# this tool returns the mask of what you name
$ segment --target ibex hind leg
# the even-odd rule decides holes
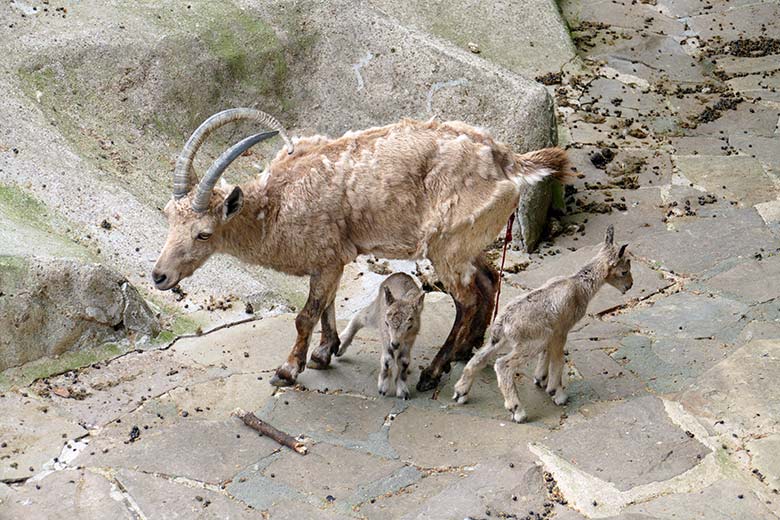
[[[520,401],[514,379],[515,375],[519,368],[523,366],[527,358],[515,349],[509,353],[499,358],[496,362],[494,366],[497,377],[499,388],[505,399],[504,404],[505,408],[510,412],[512,421],[519,423],[527,421],[527,415]]]
[[[475,311],[470,327],[465,330],[466,334],[462,342],[456,345],[453,360],[467,362],[471,357],[474,350],[482,347],[485,340],[485,333],[490,323],[494,310],[499,274],[490,262],[484,256],[480,256],[475,261],[476,272],[474,280],[474,288],[479,304]]]
[[[335,353],[336,357],[340,357],[344,355],[351,344],[357,332],[367,325],[367,309],[363,309],[355,315],[339,337],[340,341],[339,350]]]
[[[537,357],[537,362],[533,377],[534,379],[534,384],[540,388],[546,387],[548,375],[549,355],[546,347]]]
[[[424,391],[431,390],[438,385],[442,374],[450,371],[454,354],[459,351],[470,351],[475,342],[480,345],[489,320],[480,318],[483,314],[479,307],[486,303],[481,301],[482,296],[476,281],[480,266],[474,264],[463,270],[473,272],[470,279],[466,279],[461,275],[450,275],[447,288],[454,301],[456,310],[455,320],[449,335],[429,366],[422,371],[417,386],[418,391]],[[434,269],[440,267],[434,264]]]
[[[563,381],[564,378],[563,373],[565,366],[564,348],[566,341],[566,335],[557,335],[550,340],[546,346],[545,351],[548,352],[549,361],[548,376],[546,391],[552,398],[555,404],[560,406],[566,404],[568,400],[568,396],[565,391]]]
[[[477,373],[483,369],[494,355],[502,350],[506,345],[505,339],[494,336],[480,349],[475,354],[465,366],[460,378],[455,385],[453,399],[459,404],[465,404],[468,399],[468,395],[473,384],[474,379]]]
[[[320,343],[317,348],[313,351],[307,366],[313,369],[326,369],[330,364],[332,355],[338,352],[340,345],[340,340],[337,332],[335,314],[335,294],[333,299],[328,305],[322,315],[321,320],[321,338]]]

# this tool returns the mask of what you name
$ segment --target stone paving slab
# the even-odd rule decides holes
[[[611,409],[585,423],[569,428],[564,428],[541,442],[548,446],[558,455],[589,474],[612,483],[620,490],[627,490],[639,485],[659,480],[667,480],[697,465],[709,450],[695,439],[690,437],[668,418],[662,401],[650,396],[635,399],[628,403],[618,404]]]
[[[748,207],[759,203],[777,199],[778,193],[772,181],[766,174],[760,163],[756,159],[745,156],[730,156],[726,157],[693,155],[687,156],[673,156],[673,160],[679,173],[696,185],[711,193],[716,193],[738,203],[739,207]]]
[[[752,2],[745,5],[736,5],[732,8],[728,8],[715,13],[692,16],[688,21],[690,28],[703,39],[719,38],[724,41],[732,40],[749,35],[756,30],[756,20],[761,20],[761,30],[776,35],[780,29],[780,6],[775,2]]]
[[[203,366],[223,367],[231,372],[271,373],[285,360],[295,340],[294,314],[284,314],[223,329],[207,336],[181,339],[171,347],[174,359],[185,365],[197,364]]]
[[[419,509],[400,517],[404,519],[451,519],[453,511],[458,511],[459,516],[478,518],[493,517],[503,518],[520,517],[527,515],[535,516],[536,512],[541,514],[548,499],[546,486],[542,469],[534,463],[532,456],[523,445],[514,449],[511,454],[497,459],[483,462],[465,473],[465,477],[422,504]]]
[[[91,429],[101,427],[121,416],[135,409],[145,401],[178,387],[186,381],[193,382],[201,378],[206,378],[207,374],[203,367],[193,366],[192,362],[184,363],[169,351],[150,351],[137,356],[121,357],[106,363],[102,363],[74,372],[70,372],[38,382],[34,388],[47,402],[69,412],[84,426]]]
[[[750,453],[750,462],[753,475],[766,484],[773,494],[780,492],[780,434],[775,433],[764,437],[748,441],[746,444],[746,451]]]
[[[40,489],[32,485],[26,487],[22,490],[12,493],[6,501],[0,504],[0,512],[3,519],[27,519],[42,518],[58,520],[91,519],[95,518],[136,520],[137,516],[123,504],[123,498],[114,492],[115,486],[104,477],[90,471],[78,470],[66,470],[53,473],[37,483]],[[39,515],[45,511],[45,517]]]
[[[724,112],[721,116],[713,121],[706,122],[686,131],[686,135],[707,136],[716,136],[738,134],[748,134],[763,137],[771,137],[775,135],[778,118],[778,109],[761,104],[747,103],[741,103],[735,109]]]
[[[260,436],[237,419],[228,419],[221,421],[194,421],[178,420],[169,426],[163,421],[136,424],[127,420],[90,438],[89,446],[75,459],[74,463],[88,466],[121,468],[185,478],[212,484],[219,484],[228,480],[245,467],[277,450],[279,445],[267,438]],[[130,443],[131,433],[137,425],[139,437]]]
[[[161,520],[218,519],[232,519],[241,520],[257,518],[258,513],[240,502],[233,500],[224,493],[201,487],[182,478],[178,481],[163,476],[121,469],[115,476],[117,482],[121,484],[123,491],[132,498],[135,507],[147,517]]]
[[[148,414],[177,417],[186,411],[190,420],[226,420],[236,408],[254,411],[261,410],[272,397],[273,390],[268,386],[267,377],[250,374],[234,374],[222,377],[216,377],[211,380],[180,386],[157,398],[145,402],[143,409]]]
[[[648,3],[614,2],[610,0],[600,0],[588,2],[582,2],[570,0],[564,0],[560,2],[561,8],[566,18],[580,22],[602,23],[614,27],[627,28],[662,34],[673,34],[682,32],[684,26],[683,22],[661,14],[655,6]]]
[[[353,516],[333,511],[326,507],[319,507],[297,501],[287,500],[271,505],[267,511],[269,517],[275,520],[299,520],[305,518],[313,518],[325,520],[342,520],[348,518],[355,518]]]
[[[626,367],[617,362],[605,352],[600,350],[587,350],[570,352],[569,359],[579,378],[573,379],[570,375],[567,390],[567,394],[574,405],[590,401],[610,401],[622,399],[626,399],[645,394],[645,384]]]
[[[330,503],[338,510],[349,512],[352,506],[374,497],[365,495],[361,488],[378,481],[385,481],[403,467],[403,463],[324,443],[317,443],[305,457],[287,450],[283,452],[261,471],[262,475],[298,491],[301,495],[309,497],[311,503],[324,506]],[[387,489],[378,489],[376,495],[395,491],[410,481],[401,481]],[[419,478],[412,477],[411,483]]]
[[[735,350],[735,347],[718,340],[667,337],[651,338],[636,335],[625,338],[611,355],[624,369],[631,372],[655,392],[674,392],[686,389],[700,377],[705,371],[724,359]]]
[[[620,322],[640,329],[656,331],[656,335],[684,339],[702,339],[715,337],[725,340],[729,338],[734,339],[739,331],[735,329],[748,309],[747,305],[727,298],[682,292],[678,292],[649,306],[636,308],[613,318]]]
[[[728,260],[749,259],[776,240],[773,235],[766,227],[763,220],[754,208],[718,212],[716,218],[700,219],[675,223],[671,232],[652,233],[633,242],[631,251],[647,259],[656,261],[666,269],[676,273],[695,274],[707,271]]]
[[[0,481],[10,481],[29,478],[41,471],[45,465],[60,455],[66,448],[66,444],[85,435],[88,431],[79,425],[75,417],[52,406],[47,402],[29,395],[26,397],[15,392],[0,393]]]
[[[669,520],[683,518],[709,520],[754,519],[769,520],[776,517],[752,490],[742,482],[729,480],[723,480],[715,483],[698,492],[677,494],[664,496],[648,502],[627,507],[621,518],[631,518],[631,515],[639,515],[643,518],[656,518],[660,520]]]
[[[780,289],[767,282],[780,275],[780,256],[775,255],[767,258],[755,259],[741,263],[729,270],[718,274],[706,281],[704,285],[720,292],[726,296],[748,304],[754,304],[766,302],[780,297]]]
[[[695,15],[719,13],[735,7],[756,3],[754,0],[713,0],[709,1],[703,0],[658,0],[656,5],[661,13],[674,18],[695,16]]]
[[[606,228],[610,225],[615,226],[617,241],[631,244],[653,234],[667,231],[663,219],[666,213],[664,208],[663,189],[654,187],[648,187],[635,190],[623,190],[617,189],[588,191],[576,196],[586,206],[592,203],[609,205],[606,213],[578,212],[561,218],[563,225],[576,224],[583,227],[583,231],[569,235],[563,235],[556,238],[556,246],[563,248],[581,248],[602,243]],[[612,203],[625,204],[625,210],[612,207]],[[576,211],[576,204],[571,210]]]
[[[469,472],[452,472],[423,474],[421,479],[395,492],[385,494],[365,502],[355,509],[357,514],[375,520],[395,520],[410,512],[419,510],[423,504],[428,502],[432,497],[436,496],[445,489],[457,484],[463,479],[468,477]]]
[[[729,147],[728,137],[724,136],[676,136],[669,139],[670,143],[678,155],[697,155],[718,156],[727,155]]]
[[[702,375],[694,386],[680,395],[679,400],[689,411],[712,422],[723,421],[718,430],[742,436],[748,434],[757,436],[778,432],[780,417],[780,404],[778,400],[769,398],[767,391],[771,386],[780,363],[780,343],[776,340],[754,340],[742,347]]]
[[[735,133],[730,135],[728,141],[730,146],[734,147],[742,153],[756,158],[765,166],[772,177],[769,179],[775,180],[780,172],[780,136],[768,137],[755,136]]]
[[[259,414],[283,430],[295,435],[302,434],[315,440],[392,457],[394,454],[387,443],[387,435],[385,424],[391,413],[397,413],[398,405],[395,399],[375,398],[367,398],[345,395],[329,395],[312,392],[304,392],[290,390],[277,394],[266,409]]]
[[[510,452],[514,447],[539,438],[544,430],[535,423],[520,425],[511,422],[507,416],[507,420],[503,421],[463,415],[454,416],[443,412],[410,406],[396,417],[390,430],[389,441],[402,460],[426,468],[447,468],[473,465],[479,462],[485,453],[493,453],[497,455]],[[428,439],[424,444],[417,441],[422,438]]]

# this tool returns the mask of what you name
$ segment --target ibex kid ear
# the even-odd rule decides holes
[[[237,185],[226,198],[223,204],[223,221],[227,222],[241,211],[243,204],[243,192]]]
[[[387,305],[392,305],[395,301],[395,299],[392,294],[389,288],[388,287],[384,287],[384,294]]]
[[[423,307],[425,295],[425,292],[421,292],[417,298],[415,302],[415,304],[416,308],[420,309]]]
[[[614,239],[614,226],[610,224],[607,228],[606,230],[604,243],[609,246],[613,245]]]
[[[628,244],[623,244],[620,248],[618,254],[618,258],[622,258],[624,255]]]

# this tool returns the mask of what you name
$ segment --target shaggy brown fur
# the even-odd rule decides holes
[[[456,303],[457,315],[452,331],[429,368],[422,373],[418,389],[431,389],[448,366],[454,353],[467,351],[481,343],[490,316],[497,275],[487,262],[480,259],[481,250],[495,238],[518,203],[522,185],[536,182],[547,176],[566,181],[569,172],[565,151],[554,147],[525,154],[515,154],[504,144],[494,141],[487,132],[460,122],[423,122],[406,119],[396,124],[346,134],[338,139],[315,136],[297,140],[293,155],[281,151],[258,180],[232,189],[215,188],[208,212],[199,215],[190,208],[192,194],[168,204],[169,236],[153,273],[160,289],[168,289],[193,272],[213,253],[219,252],[290,274],[311,277],[309,299],[295,321],[299,336],[287,361],[277,372],[274,384],[292,384],[304,367],[311,331],[317,320],[322,319],[323,333],[320,345],[312,354],[309,367],[324,368],[338,348],[333,302],[344,265],[363,253],[385,258],[428,258]]]

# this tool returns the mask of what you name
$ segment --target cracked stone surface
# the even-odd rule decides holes
[[[567,460],[582,470],[603,480],[611,482],[619,489],[624,491],[650,482],[667,480],[695,466],[710,450],[680,429],[667,415],[663,403],[657,398],[648,396],[639,398],[616,406],[591,420],[569,428],[565,428],[540,443],[549,446],[558,456]]]
[[[507,33],[531,53],[533,39],[505,24],[484,38],[477,37],[488,19],[471,20],[459,1],[451,19],[443,2],[404,10],[403,4],[375,0],[369,18],[378,22],[384,47],[400,34],[432,34],[466,50],[471,42],[481,51],[460,56],[460,49],[430,50],[427,39],[397,45],[405,57],[420,51],[443,68],[426,68],[413,87],[416,99],[458,70],[439,54],[456,53],[471,71],[490,71],[496,77],[474,94],[464,85],[437,91],[433,107],[456,114],[486,114],[489,121],[511,90],[503,89],[485,110],[488,89],[508,83],[508,67],[532,77],[547,71],[561,72],[542,79],[556,103],[559,144],[567,147],[578,178],[564,190],[562,207],[552,217],[537,253],[509,252],[500,305],[555,276],[570,274],[595,253],[609,224],[615,225],[616,241],[629,244],[635,285],[626,295],[605,286],[570,333],[566,347],[567,405],[558,406],[530,381],[534,365],[518,370],[516,383],[530,422],[511,423],[491,365],[477,375],[467,405],[455,405],[450,399],[464,363],[455,363],[434,392],[413,392],[410,401],[379,397],[376,390],[380,345],[377,331],[362,329],[347,353],[325,371],[304,370],[294,388],[276,389],[267,384],[272,372],[287,356],[295,336],[295,315],[281,308],[276,315],[184,337],[171,343],[42,379],[27,367],[30,383],[0,392],[0,518],[350,518],[365,519],[494,518],[643,520],[777,518],[780,513],[780,411],[775,389],[780,372],[780,187],[779,3],[766,0],[559,1],[573,44],[545,49],[551,57],[511,55],[513,46],[494,46]],[[421,333],[413,352],[411,383],[435,355],[456,316],[452,300],[442,292],[427,294]],[[383,278],[363,259],[347,268],[336,303],[339,329],[371,298]],[[373,89],[351,122],[329,116],[349,100],[342,92],[300,118],[299,125],[328,129],[366,122],[387,92]],[[229,414],[239,406],[307,443],[310,453],[303,457],[260,436]],[[360,73],[363,82],[393,81],[381,67],[395,59],[381,47]],[[237,292],[254,286],[231,270],[208,281],[217,268],[191,280],[191,286],[234,282]],[[329,79],[336,73],[303,59],[290,74],[311,68]],[[390,261],[389,270],[417,271],[413,262]],[[328,38],[331,48],[343,48],[349,37],[341,33]],[[0,136],[0,157],[10,156],[14,143]],[[529,144],[541,136],[512,135],[507,140]],[[356,27],[344,21],[327,19],[321,27]],[[392,101],[409,113],[420,109],[398,98]],[[566,31],[560,26],[540,41],[554,41]],[[63,153],[65,168],[80,169]],[[349,82],[357,81],[351,65],[346,68]],[[457,19],[470,20],[459,33]],[[500,248],[487,253],[500,261]]]

